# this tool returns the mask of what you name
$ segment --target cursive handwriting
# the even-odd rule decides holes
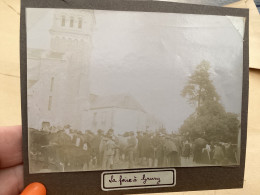
[[[153,180],[157,181],[157,185],[158,183],[159,185],[161,180],[160,177],[146,177],[146,176],[144,173],[143,176],[141,179],[143,182],[143,184],[146,184],[148,180],[149,181],[155,181]]]
[[[124,175],[119,175],[121,176],[117,177],[112,174],[109,179],[108,181],[111,183],[120,183],[120,186],[125,184],[126,183],[134,183],[138,182],[138,180],[137,176],[130,176],[132,177],[128,176],[128,177]],[[139,177],[139,182],[140,180],[143,184],[147,184],[150,181],[154,181],[158,184],[156,185],[160,184],[161,180],[161,178],[159,177],[149,177],[145,175],[147,174],[143,174],[142,177]]]
[[[127,178],[126,175],[124,178],[121,174],[119,177],[119,178],[118,182],[114,177],[114,174],[113,176],[112,174],[109,180],[110,183],[119,182],[120,182],[120,185],[123,185],[125,183],[132,183],[137,182],[137,180],[136,176],[135,176],[131,178]]]

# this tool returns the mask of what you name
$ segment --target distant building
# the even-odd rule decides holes
[[[162,123],[154,117],[148,114],[138,102],[137,100],[130,95],[126,94],[121,94],[119,95],[103,96],[91,95],[90,104],[90,108],[87,110],[85,110],[85,118],[86,120],[84,126],[88,129],[95,130],[101,129],[106,131],[111,128],[115,130],[116,134],[125,133],[123,132],[132,131],[156,130],[162,128]]]

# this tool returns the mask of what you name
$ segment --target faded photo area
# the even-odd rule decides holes
[[[240,153],[240,126],[242,87],[244,18],[240,17],[205,15],[142,12],[63,9],[50,9],[26,8],[27,45],[27,87],[28,109],[28,152],[30,173],[62,172],[165,167],[222,166],[239,165]]]

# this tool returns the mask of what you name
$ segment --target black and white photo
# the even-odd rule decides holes
[[[244,17],[170,13],[96,10],[84,9],[64,9],[26,8],[27,49],[27,89],[28,111],[28,153],[30,173],[62,172],[149,168],[213,166],[240,165],[241,112],[242,98]]]

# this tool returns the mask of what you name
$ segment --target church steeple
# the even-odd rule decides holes
[[[66,99],[73,107],[70,112],[74,113],[73,118],[73,126],[81,129],[82,121],[87,120],[83,117],[82,113],[89,108],[89,80],[90,60],[92,49],[92,33],[95,21],[94,12],[93,10],[65,9],[59,9],[54,12],[53,22],[52,26],[50,30],[51,40],[51,50],[54,52],[58,52],[65,53],[68,61],[68,65],[64,64],[66,83],[66,89],[70,93],[66,95]]]
[[[86,49],[90,43],[90,37],[93,27],[95,21],[94,16],[94,10],[72,10],[74,9],[67,10],[63,9],[61,10],[57,10],[54,15],[52,28],[50,29],[51,39],[51,50],[59,52],[69,52],[67,51],[75,52],[82,51]]]

